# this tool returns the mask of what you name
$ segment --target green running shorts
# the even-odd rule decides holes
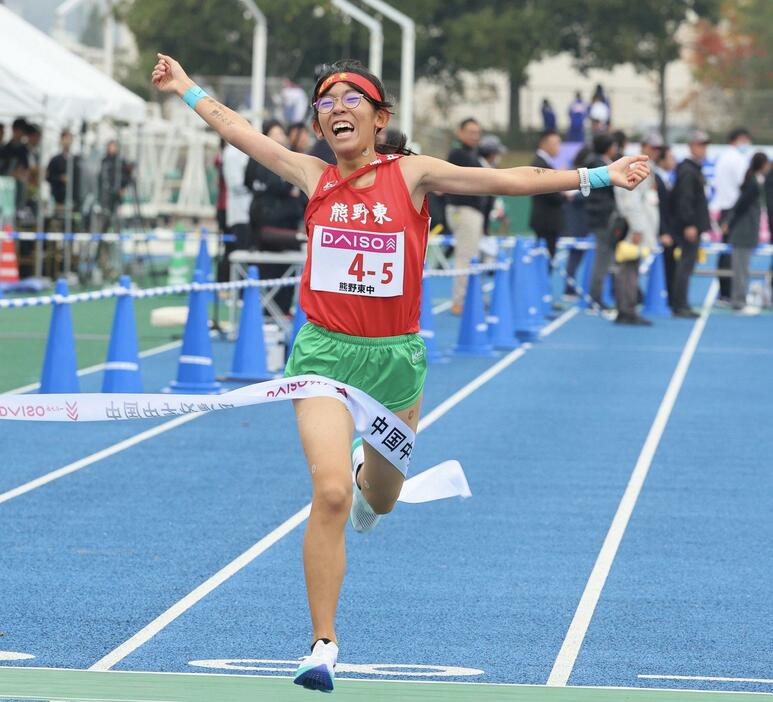
[[[362,390],[392,411],[404,409],[415,403],[422,393],[427,371],[425,343],[417,333],[388,337],[358,337],[331,331],[307,321],[298,333],[285,369],[285,377],[313,374],[329,377]]]

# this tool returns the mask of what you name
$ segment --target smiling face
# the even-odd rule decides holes
[[[384,129],[389,121],[389,112],[377,108],[362,95],[356,107],[347,107],[345,97],[350,93],[360,93],[347,82],[340,82],[335,84],[317,98],[325,97],[334,99],[333,109],[328,112],[317,114],[313,123],[314,130],[318,137],[324,137],[332,147],[336,155],[350,158],[360,155],[367,149],[371,152],[374,150],[377,131]],[[355,100],[349,99],[350,104]]]

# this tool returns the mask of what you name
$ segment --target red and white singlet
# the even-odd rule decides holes
[[[363,337],[395,336],[419,331],[422,278],[429,226],[428,206],[425,198],[420,214],[416,211],[398,163],[400,155],[379,155],[378,160],[368,165],[377,173],[373,185],[358,189],[343,181],[336,166],[327,166],[306,208],[305,221],[309,240],[307,261],[301,281],[300,303],[309,321],[332,331]],[[357,172],[358,177],[368,171],[366,167]]]

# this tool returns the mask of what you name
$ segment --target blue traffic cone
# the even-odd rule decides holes
[[[424,341],[426,349],[426,358],[429,363],[433,363],[446,360],[438,348],[435,331],[434,318],[432,311],[432,302],[430,278],[424,277],[422,283],[421,303],[420,312],[420,329],[419,334]]]
[[[118,392],[127,393],[141,393],[143,390],[139,364],[138,342],[132,296],[127,294],[117,298],[102,387],[102,393]],[[131,288],[131,279],[127,276],[122,276],[119,281],[119,285],[127,290]]]
[[[537,269],[538,289],[540,294],[542,317],[547,318],[553,316],[553,301],[552,284],[550,272],[550,257],[546,241],[540,240],[539,247],[540,251],[536,259]]]
[[[510,273],[511,307],[513,315],[513,328],[515,328],[517,313],[517,309],[520,303],[519,297],[522,295],[521,287],[522,281],[518,280],[518,275],[521,268],[521,259],[528,247],[528,239],[521,237],[517,237],[515,245],[512,250]]]
[[[671,313],[668,303],[668,295],[665,278],[665,264],[662,252],[658,252],[650,267],[643,309],[643,314],[648,317],[669,317]]]
[[[192,290],[189,297],[188,316],[184,331],[182,350],[178,363],[177,378],[163,391],[179,393],[218,393],[221,389],[220,383],[216,381],[211,342],[208,326],[208,304],[206,291]],[[201,271],[197,270],[194,274],[194,282],[199,283],[205,282]]]
[[[211,258],[208,251],[208,230],[202,226],[200,234],[200,242],[199,251],[195,263],[195,270],[203,271],[204,277],[202,282],[214,282],[214,276]],[[215,302],[216,291],[206,293],[208,301]]]
[[[578,305],[581,309],[585,309],[591,306],[590,293],[592,273],[595,257],[595,249],[592,248],[585,251],[583,258],[583,266],[580,287],[577,291],[579,295]]]
[[[75,340],[69,303],[54,303],[41,378],[40,393],[75,393],[80,392],[77,370]],[[68,287],[65,279],[59,279],[55,287],[55,295],[68,296]]]
[[[239,333],[234,352],[231,371],[224,380],[258,382],[273,378],[274,374],[270,373],[267,368],[266,351],[263,326],[263,313],[259,287],[249,286],[243,290],[243,305],[239,328]],[[256,266],[249,266],[247,279],[252,280],[259,280],[258,270]]]
[[[487,319],[488,325],[489,340],[495,349],[512,350],[520,345],[516,338],[513,323],[512,295],[510,288],[510,270],[512,266],[512,261],[510,268],[496,270],[494,278],[494,288],[491,303],[490,313]],[[496,262],[504,265],[507,261],[507,257],[503,249],[500,249]]]
[[[544,317],[542,311],[542,294],[540,288],[537,267],[537,260],[532,251],[533,244],[524,240],[516,249],[514,253],[514,264],[517,269],[515,276],[518,288],[514,296],[514,329],[519,338],[526,340],[533,340],[537,338],[538,334],[544,323]]]
[[[481,276],[478,272],[468,276],[468,281],[457,344],[454,348],[454,353],[461,355],[486,356],[496,355],[491,344],[488,339],[487,328],[482,291]],[[478,258],[473,258],[470,263],[471,267],[479,264]]]

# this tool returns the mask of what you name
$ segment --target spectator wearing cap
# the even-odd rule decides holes
[[[538,238],[545,240],[552,261],[556,251],[557,241],[564,228],[564,205],[566,198],[562,192],[535,195],[531,197],[531,210],[529,225]],[[559,154],[562,142],[559,134],[554,130],[545,130],[539,137],[536,153],[530,165],[537,169],[555,169],[555,160]]]
[[[600,188],[592,190],[585,203],[588,230],[595,235],[595,253],[591,278],[591,288],[589,293],[595,304],[603,310],[609,309],[602,299],[604,282],[613,260],[616,242],[612,222],[616,209],[614,192],[612,188]],[[586,167],[591,168],[610,165],[617,152],[617,145],[610,135],[604,133],[593,136],[593,151],[586,162]]]
[[[714,171],[714,183],[715,191],[712,206],[719,211],[719,223],[724,232],[729,217],[740,195],[741,186],[745,179],[751,156],[752,141],[750,133],[745,127],[738,127],[729,133],[727,139],[728,144],[716,160]],[[719,301],[729,305],[732,291],[732,280],[726,273],[731,269],[731,253],[721,253],[716,265],[720,272],[719,281]],[[728,235],[724,233],[723,240],[726,244]]]
[[[673,284],[676,262],[674,258],[674,234],[673,217],[671,205],[671,200],[673,184],[673,173],[676,166],[675,160],[671,149],[667,144],[658,149],[654,170],[658,191],[660,221],[659,232],[659,241],[663,251],[663,259],[669,307],[673,308]]]
[[[486,135],[481,138],[478,149],[480,157],[481,165],[488,168],[498,168],[506,149],[497,135]],[[484,235],[489,236],[489,231],[490,221],[493,217],[498,220],[504,220],[504,206],[501,198],[487,195],[484,210]]]
[[[677,166],[675,186],[671,197],[675,240],[681,250],[674,277],[672,311],[674,317],[695,319],[700,315],[689,306],[689,282],[695,266],[702,232],[709,230],[711,226],[707,199],[705,190],[706,184],[702,169],[710,140],[707,134],[701,130],[691,130],[688,136],[689,155]]]
[[[446,220],[455,237],[455,266],[459,269],[467,268],[472,258],[477,256],[484,229],[484,215],[487,197],[450,194],[446,196]],[[473,118],[466,118],[460,124],[457,131],[458,146],[450,151],[448,161],[455,165],[465,167],[481,167],[478,151],[481,135],[481,129],[478,121]],[[453,296],[451,312],[456,315],[461,314],[467,285],[467,276],[455,276],[453,286]]]
[[[625,247],[621,241],[617,249],[617,264],[615,278],[615,293],[618,310],[616,324],[648,326],[652,323],[638,315],[637,308],[639,297],[639,269],[642,247],[652,250],[657,246],[660,221],[657,184],[652,170],[647,178],[640,183],[635,192],[615,187],[614,194],[618,213],[626,222],[624,242],[631,246]],[[652,160],[657,156],[657,150],[664,144],[661,135],[652,133],[642,141],[642,152]]]

